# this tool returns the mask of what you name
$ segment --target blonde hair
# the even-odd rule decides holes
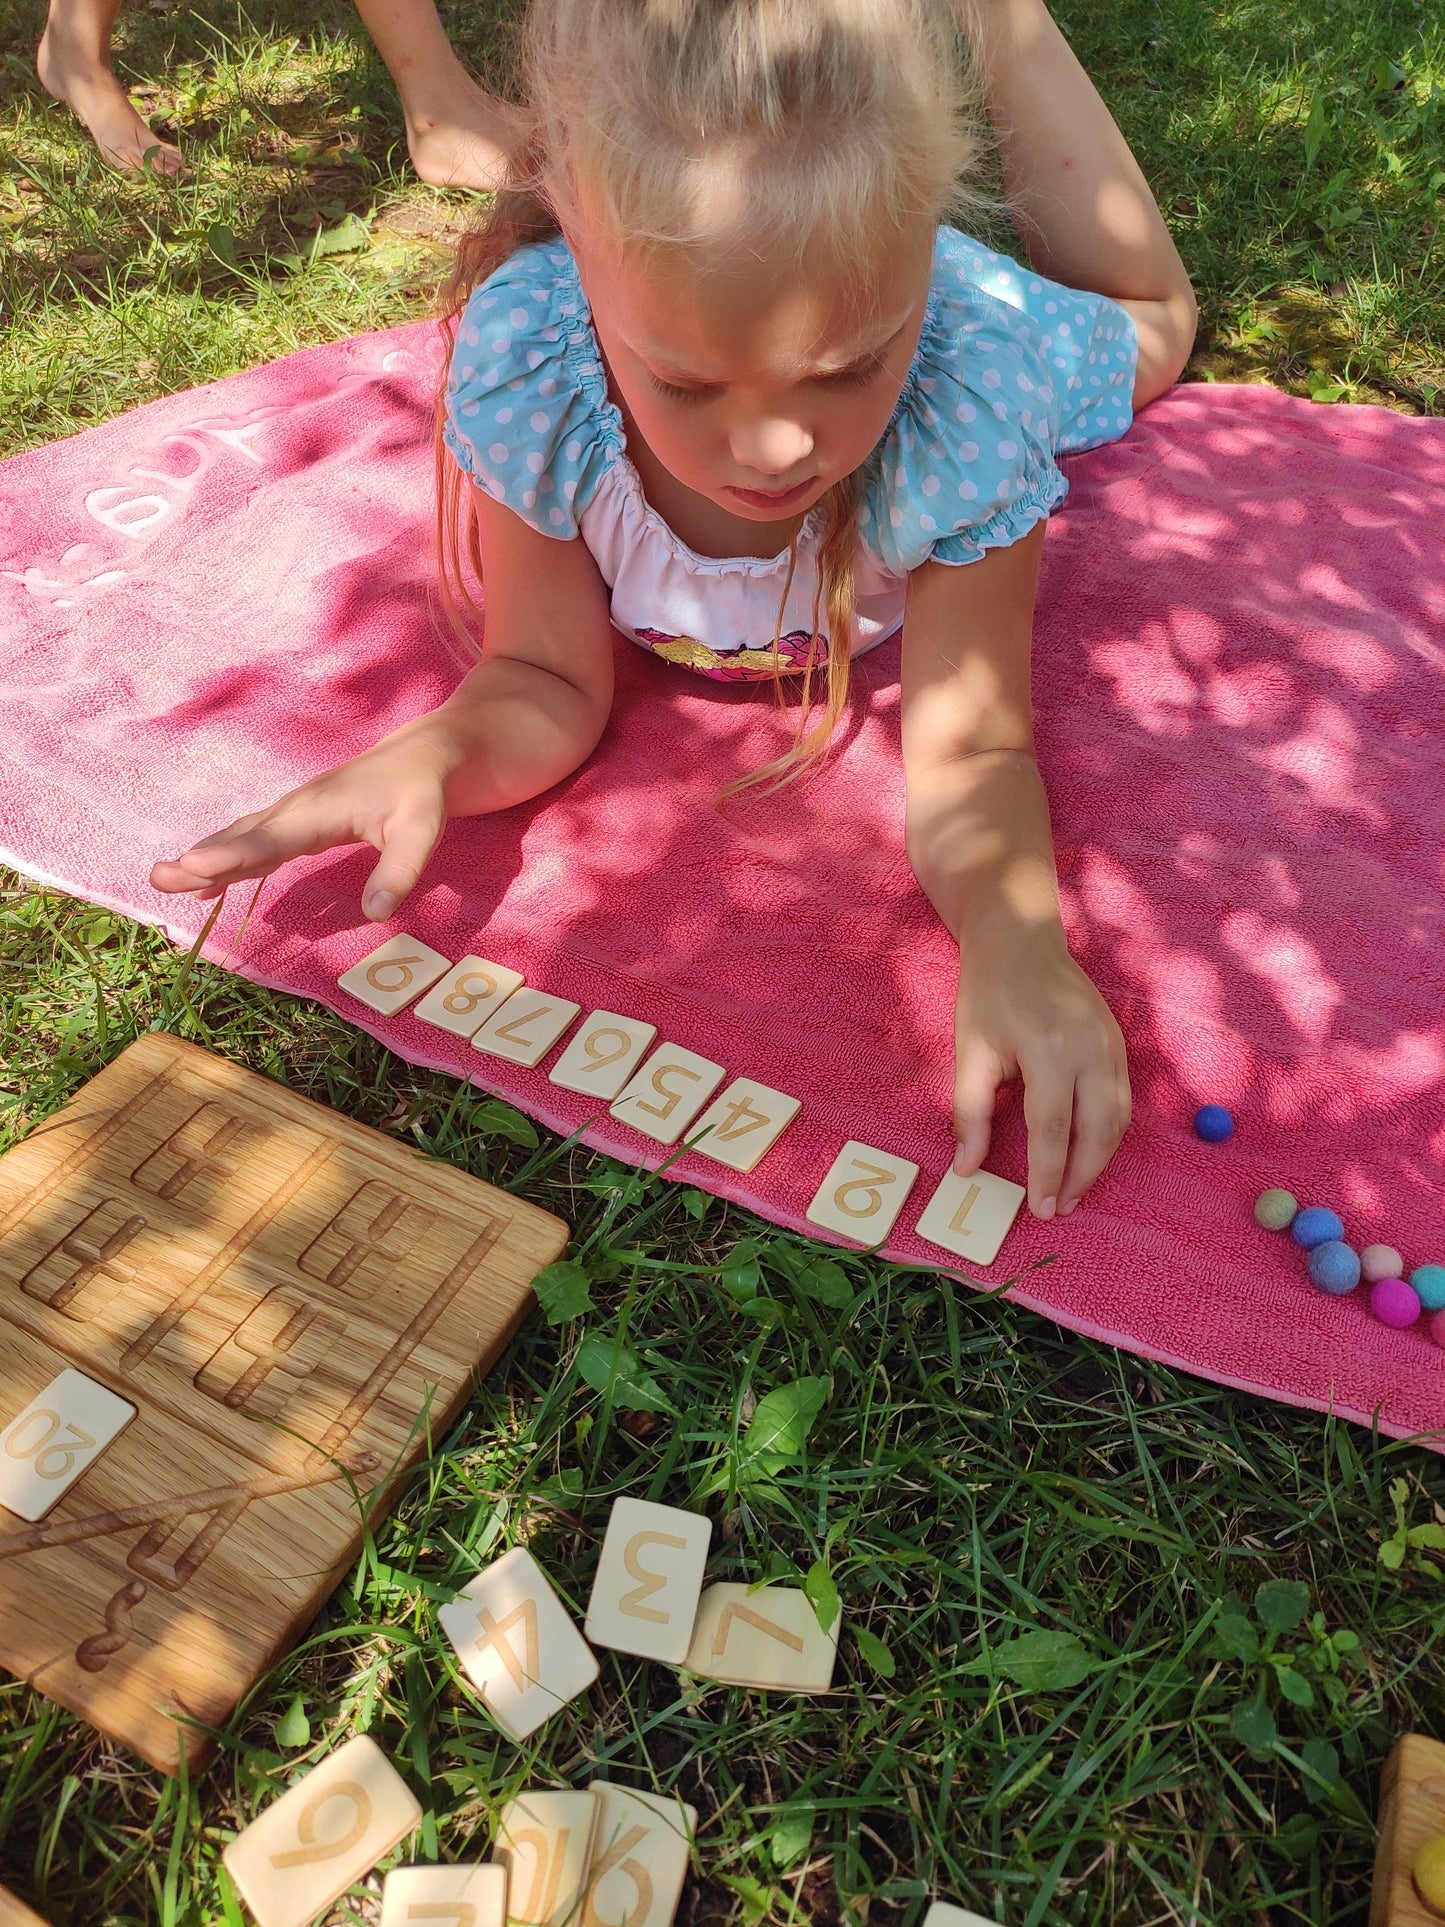
[[[835,271],[862,288],[899,231],[990,202],[961,186],[979,158],[979,122],[950,0],[533,0],[522,31],[522,79],[531,121],[531,142],[479,228],[462,239],[455,270],[443,290],[443,322],[450,342],[467,296],[519,247],[569,230],[620,249],[629,261],[683,272],[695,282],[751,258]],[[799,728],[789,752],[729,788],[790,780],[827,747],[846,702],[855,613],[854,567],[862,480],[858,470],[825,493],[810,648],[801,673]],[[459,466],[444,459],[438,418],[438,531],[444,601],[455,622],[479,612],[465,585],[464,561],[480,579],[481,557],[469,492]],[[773,647],[775,691],[786,701],[779,638],[798,559],[794,535]],[[828,653],[821,717],[809,729],[822,611],[826,613]]]

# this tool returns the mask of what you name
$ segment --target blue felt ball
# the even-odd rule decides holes
[[[1226,1108],[1217,1104],[1206,1104],[1198,1109],[1193,1120],[1195,1132],[1202,1139],[1209,1142],[1221,1142],[1231,1137],[1235,1129],[1234,1119]]]
[[[1337,1239],[1332,1239],[1316,1245],[1309,1251],[1308,1272],[1316,1285],[1332,1295],[1345,1295],[1357,1286],[1361,1277],[1361,1262],[1357,1253],[1347,1244]]]
[[[1320,1206],[1306,1206],[1298,1212],[1290,1228],[1291,1234],[1300,1246],[1310,1249],[1330,1241],[1343,1240],[1344,1228],[1341,1218],[1333,1211]]]
[[[1420,1298],[1423,1309],[1433,1312],[1445,1308],[1445,1264],[1431,1263],[1417,1267],[1410,1273],[1408,1281]]]

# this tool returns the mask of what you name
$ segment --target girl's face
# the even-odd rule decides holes
[[[867,290],[754,271],[690,286],[654,271],[646,277],[610,252],[576,250],[595,328],[629,424],[673,478],[737,516],[763,524],[793,518],[809,510],[830,486],[858,468],[877,444],[896,405],[919,339],[928,290],[933,237],[932,228],[895,240]]]

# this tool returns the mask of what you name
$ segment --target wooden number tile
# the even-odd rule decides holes
[[[1445,1833],[1445,1744],[1414,1732],[1402,1735],[1384,1764],[1380,1782],[1377,1842],[1369,1920],[1372,1927],[1438,1927],[1441,1916],[1426,1904],[1413,1878],[1414,1859],[1428,1840]]]
[[[992,1264],[1026,1196],[1025,1188],[980,1169],[967,1178],[948,1172],[933,1194],[917,1223],[917,1234],[925,1240],[982,1265]]]
[[[525,988],[514,993],[473,1036],[472,1043],[477,1050],[529,1067],[535,1067],[551,1048],[576,1016],[580,1008],[577,1003]]]
[[[724,1068],[678,1045],[663,1043],[647,1060],[611,1107],[611,1114],[662,1144],[675,1144],[726,1074]]]
[[[952,1903],[934,1901],[924,1916],[923,1927],[998,1927],[995,1921]]]
[[[507,1904],[507,1873],[500,1865],[478,1864],[445,1866],[412,1866],[391,1871],[384,1880],[379,1927],[413,1927],[417,1923],[434,1923],[436,1927],[505,1927]]]
[[[351,1739],[265,1810],[222,1852],[223,1863],[261,1927],[306,1927],[422,1821],[422,1809],[377,1744],[365,1735]]]
[[[806,1212],[807,1220],[870,1246],[881,1242],[891,1229],[918,1174],[918,1167],[909,1161],[852,1140],[843,1147]]]
[[[469,954],[446,973],[428,992],[416,1007],[414,1015],[422,1021],[469,1040],[510,995],[523,985],[522,973]]]
[[[690,1860],[691,1843],[697,1820],[696,1810],[681,1801],[594,1780],[589,1789],[598,1809],[586,1895],[579,1927],[671,1927]]]
[[[47,1923],[7,1888],[0,1886],[0,1927],[47,1927]]]
[[[508,1870],[508,1927],[575,1927],[586,1881],[598,1805],[589,1792],[530,1791],[514,1797],[502,1811],[495,1850],[498,1861]]]
[[[416,939],[401,934],[389,940],[341,975],[338,985],[363,1004],[384,1015],[395,1014],[427,990],[451,968],[450,960]]]
[[[688,1671],[723,1682],[786,1691],[827,1691],[831,1684],[841,1618],[824,1634],[810,1600],[801,1589],[769,1586],[751,1590],[743,1584],[723,1583],[708,1587],[702,1596],[686,1663]]]
[[[566,1089],[610,1101],[620,1094],[656,1034],[656,1026],[604,1011],[595,1011],[583,1022],[549,1075],[551,1081]]]
[[[75,1369],[63,1370],[0,1431],[0,1506],[32,1523],[41,1520],[136,1415],[135,1406]]]
[[[697,1152],[741,1172],[751,1172],[801,1109],[801,1101],[747,1079],[737,1079],[729,1085],[688,1131],[689,1142]]]
[[[480,1572],[451,1604],[439,1607],[438,1618],[489,1713],[509,1737],[521,1742],[566,1702],[587,1690],[599,1674],[597,1662],[531,1553],[519,1546]]]
[[[698,1604],[711,1534],[711,1521],[702,1515],[632,1498],[620,1498],[613,1505],[589,1602],[585,1630],[588,1640],[617,1650],[679,1665],[686,1659]]]

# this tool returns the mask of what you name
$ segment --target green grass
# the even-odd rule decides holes
[[[19,1685],[0,1685],[0,1860],[6,1880],[58,1924],[238,1921],[217,1865],[229,1834],[337,1737],[367,1728],[394,1751],[428,1813],[418,1855],[482,1855],[499,1804],[522,1782],[575,1785],[598,1773],[681,1792],[703,1811],[694,1876],[680,1918],[908,1927],[936,1892],[1018,1927],[1365,1923],[1378,1766],[1400,1730],[1445,1731],[1445,1585],[1416,1529],[1435,1523],[1445,1470],[1422,1450],[1194,1382],[909,1270],[835,1259],[720,1204],[558,1144],[479,1095],[401,1062],[330,1014],[185,962],[156,934],[10,879],[0,895],[0,1143],[14,1142],[137,1034],[159,1023],[524,1195],[570,1220],[593,1302],[569,1324],[533,1319],[300,1646],[237,1714],[216,1765],[194,1786],[167,1782]],[[119,60],[196,166],[179,190],[109,176],[28,78],[39,7],[0,0],[0,436],[11,450],[70,432],[136,402],[306,344],[424,312],[467,202],[408,183],[394,99],[347,8],[328,0],[131,8]],[[1192,372],[1439,413],[1445,382],[1445,284],[1436,238],[1445,129],[1445,42],[1437,14],[1416,4],[1073,4],[1063,14],[1154,179],[1200,289],[1204,325]],[[520,1750],[501,1740],[460,1687],[435,1629],[434,1602],[496,1548],[525,1537],[580,1606],[611,1500],[620,1491],[706,1507],[716,1522],[712,1576],[832,1581],[848,1618],[833,1699],[801,1702],[690,1683],[664,1668],[605,1654],[600,1685]],[[759,1397],[816,1378],[827,1394],[799,1457],[766,1473],[741,1443]],[[280,261],[353,215],[366,245],[293,270]],[[496,56],[491,9],[453,8],[448,22],[479,63]],[[659,1412],[595,1367],[601,1340],[629,1349]],[[348,1907],[374,1920],[375,1880]]]

